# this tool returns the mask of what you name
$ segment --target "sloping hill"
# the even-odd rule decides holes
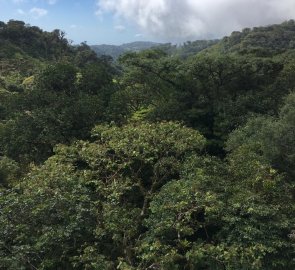
[[[71,46],[70,42],[65,37],[65,33],[62,31],[57,29],[50,32],[44,31],[38,27],[29,25],[22,21],[15,20],[11,20],[6,23],[0,21],[0,82],[1,80],[0,88],[12,89],[13,91],[22,83],[23,79],[39,72],[44,65],[51,64],[62,61],[70,63],[74,65],[80,66],[86,63],[96,61],[97,57],[95,53],[85,44],[81,44],[80,46]]]
[[[99,45],[94,45],[89,47],[96,52],[98,56],[105,55],[110,55],[115,61],[121,55],[127,52],[139,52],[148,49],[154,48],[158,48],[164,51],[169,55],[177,55],[182,58],[186,58],[208,48],[218,43],[220,41],[216,39],[217,40],[204,40],[188,41],[180,45],[177,45],[169,43],[142,42],[142,41],[123,44],[118,46],[114,45],[105,45],[107,44]]]
[[[280,24],[271,25],[263,27],[246,28],[240,32],[238,31],[233,32],[229,37],[224,37],[219,44],[214,47],[214,50],[216,50],[227,53],[233,52],[241,54],[253,54],[257,56],[272,56],[278,54],[283,53],[291,49],[295,49],[295,20],[291,20]]]
[[[138,41],[136,42],[128,43],[120,45],[108,45],[104,44],[100,45],[94,45],[90,46],[99,56],[102,55],[108,55],[110,56],[114,59],[116,59],[121,55],[126,52],[130,51],[137,52],[148,49],[154,47],[161,45],[158,43],[152,42],[148,42]]]

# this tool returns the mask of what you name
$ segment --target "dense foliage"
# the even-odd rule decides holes
[[[181,49],[168,44],[140,52],[129,52],[121,56],[115,65],[108,56],[98,57],[85,43],[72,47],[62,31],[45,32],[37,27],[13,20],[0,24],[0,270],[41,269],[145,270],[149,269],[174,270],[261,270],[291,270],[295,268],[295,182],[295,81],[294,77],[295,57],[294,51],[295,27],[294,21],[236,32],[220,41],[206,41],[186,42]]]

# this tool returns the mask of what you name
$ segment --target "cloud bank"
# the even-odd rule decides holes
[[[118,17],[136,23],[142,32],[164,40],[179,41],[201,38],[215,38],[230,34],[233,30],[239,30],[246,27],[258,26],[281,22],[290,19],[295,18],[295,0],[97,0],[98,9],[96,14],[113,13]]]
[[[48,11],[44,9],[35,7],[29,10],[31,11],[29,12],[32,16],[34,19],[38,19],[46,15],[47,15]]]
[[[114,29],[119,32],[124,32],[126,29],[127,28],[123,25],[118,25],[114,26]]]

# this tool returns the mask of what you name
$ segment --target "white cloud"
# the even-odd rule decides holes
[[[57,0],[47,0],[47,1],[49,5],[53,5],[56,4]]]
[[[25,2],[25,0],[12,0],[12,2],[16,4],[20,4]]]
[[[47,4],[52,5],[56,4],[59,1],[57,0],[31,0],[32,3],[42,2],[46,2]],[[13,2],[15,4],[20,4],[28,2],[31,2],[28,0],[11,0],[11,2]]]
[[[20,15],[25,15],[25,11],[21,9],[17,9],[17,13]]]
[[[79,31],[83,30],[83,26],[75,24],[71,24],[70,26],[69,24],[69,28],[73,31]]]
[[[96,14],[100,15],[107,12],[115,13],[116,17],[127,19],[126,20],[135,22],[143,32],[164,39],[174,41],[179,41],[187,39],[215,37],[220,37],[228,34],[232,31],[241,29],[245,27],[249,27],[269,24],[274,23],[278,23],[284,20],[295,18],[295,0],[97,0],[98,9]]]
[[[104,12],[100,9],[98,9],[95,11],[95,15],[100,19],[98,20],[103,21],[103,16]]]
[[[117,25],[113,28],[117,31],[120,32],[122,32],[126,30],[126,27],[123,25]]]
[[[137,34],[136,33],[134,37],[139,38],[145,37],[144,36],[144,35],[140,33]]]
[[[29,12],[32,16],[33,18],[37,19],[42,17],[48,14],[48,11],[45,9],[35,7],[29,10],[31,11]]]

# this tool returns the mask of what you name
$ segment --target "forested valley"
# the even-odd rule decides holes
[[[65,37],[65,33],[60,30],[48,31],[12,19],[8,23],[0,22],[0,270],[66,270],[77,269],[102,270],[295,270],[295,24],[293,20],[278,24],[235,32],[219,41],[188,42],[180,49],[172,45],[159,46],[140,52],[127,52],[114,61],[108,56],[97,56],[85,42],[75,47]]]

